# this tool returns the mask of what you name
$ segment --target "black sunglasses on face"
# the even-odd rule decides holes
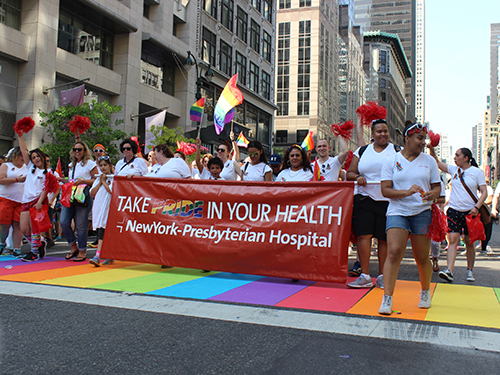
[[[223,149],[219,148],[218,150],[217,148],[217,152],[225,152],[226,150],[227,149]]]
[[[73,148],[73,152],[81,152],[83,149],[84,148]]]
[[[123,147],[122,149],[122,153],[124,151],[129,151],[133,149],[130,147]]]

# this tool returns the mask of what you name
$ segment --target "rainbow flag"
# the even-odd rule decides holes
[[[246,138],[243,133],[244,132],[240,132],[240,133],[236,141],[236,143],[239,147],[243,147],[247,148],[249,143],[250,143]]]
[[[56,172],[58,173],[59,177],[63,177],[62,170],[61,161],[59,156],[58,159],[58,160],[56,168]]]
[[[321,172],[320,170],[318,161],[316,160],[314,164],[313,179],[312,181],[322,181],[325,179],[321,176]]]
[[[302,148],[306,151],[308,151],[314,149],[313,133],[312,131],[308,133],[308,134],[303,141],[301,145]]]
[[[205,102],[205,97],[200,98],[197,102],[193,104],[190,110],[190,118],[192,121],[201,122],[201,120],[204,108]]]
[[[237,78],[238,74],[235,74],[228,82],[225,87],[221,94],[217,103],[214,110],[214,124],[216,133],[219,134],[221,133],[224,127],[225,123],[229,122],[226,117],[231,110],[236,106],[242,103],[244,98],[241,92],[237,87]]]

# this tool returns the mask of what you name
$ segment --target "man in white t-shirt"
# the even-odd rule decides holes
[[[325,181],[339,181],[339,173],[341,166],[345,161],[348,155],[347,144],[342,138],[338,138],[342,148],[343,152],[335,157],[330,157],[330,152],[331,148],[329,144],[325,139],[321,139],[317,141],[316,146],[316,151],[319,157],[311,164],[311,168],[314,172],[315,163],[318,163],[321,175]]]

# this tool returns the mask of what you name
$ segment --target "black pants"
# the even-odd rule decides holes
[[[489,224],[485,225],[484,224],[484,228],[486,239],[483,241],[481,241],[482,251],[486,251],[487,246],[491,238],[492,234],[493,219]]]

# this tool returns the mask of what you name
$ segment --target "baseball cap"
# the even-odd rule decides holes
[[[276,165],[277,165],[281,164],[283,160],[281,155],[279,154],[272,154],[270,157],[270,159],[269,164]]]

